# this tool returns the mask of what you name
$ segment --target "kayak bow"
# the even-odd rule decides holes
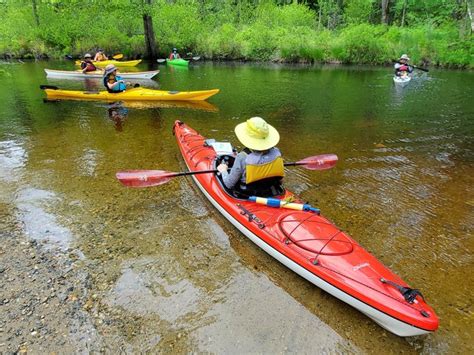
[[[408,84],[411,80],[411,77],[407,75],[403,76],[394,76],[393,79],[394,83],[400,85],[400,86],[404,86]]]

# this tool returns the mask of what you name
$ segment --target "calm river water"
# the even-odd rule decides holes
[[[132,105],[128,107],[97,102],[64,101],[44,103],[40,83],[78,89],[100,87],[99,82],[75,80],[46,80],[43,68],[72,69],[71,62],[1,63],[0,68],[0,206],[13,206],[30,237],[49,240],[52,244],[80,249],[92,276],[92,289],[99,297],[101,313],[115,321],[96,324],[99,333],[133,349],[263,353],[299,352],[428,353],[473,353],[474,217],[474,73],[433,69],[428,73],[419,72],[408,86],[402,89],[393,85],[390,68],[281,66],[277,65],[196,63],[188,69],[161,66],[156,80],[140,82],[144,86],[174,90],[222,89],[206,106]],[[332,170],[321,172],[293,169],[288,172],[285,185],[314,205],[384,263],[421,292],[440,317],[440,329],[432,335],[405,339],[389,334],[365,316],[297,276],[255,246],[214,210],[188,178],[178,178],[157,188],[125,189],[115,180],[115,172],[126,169],[156,169],[180,171],[184,166],[170,128],[178,118],[206,136],[238,144],[232,131],[236,124],[258,114],[278,129],[282,137],[279,146],[288,162],[327,152],[339,155],[339,164]],[[154,68],[143,63],[139,68],[144,70]]]

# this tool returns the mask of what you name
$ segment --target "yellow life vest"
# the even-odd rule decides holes
[[[246,164],[246,184],[250,184],[250,183],[264,179],[274,177],[284,177],[284,164],[281,155],[272,161],[264,164]]]

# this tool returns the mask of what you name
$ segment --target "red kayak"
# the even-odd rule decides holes
[[[313,211],[298,211],[282,208],[275,208],[235,197],[223,187],[220,177],[213,173],[192,175],[196,184],[213,205],[238,229],[266,252],[307,280],[362,312],[389,331],[400,336],[415,336],[435,331],[438,327],[439,321],[433,309],[427,305],[418,290],[412,289],[399,277],[386,267],[348,235],[336,227],[332,222]],[[176,120],[173,130],[183,157],[189,170],[194,171],[215,169],[223,157],[217,155],[214,149],[206,144],[205,138],[182,122]],[[278,199],[286,199],[291,198],[293,202],[302,202],[287,189]]]

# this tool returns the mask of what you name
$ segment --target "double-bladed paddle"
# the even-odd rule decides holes
[[[112,56],[113,59],[118,60],[122,59],[124,56],[123,54],[119,53],[120,54],[116,54]],[[75,58],[72,55],[68,54],[66,55],[65,56],[66,59],[70,59],[71,60]]]
[[[429,72],[429,69],[416,66],[417,65],[408,64],[404,64],[415,69],[417,69],[425,72]],[[397,61],[393,61],[393,63],[400,63]]]
[[[219,170],[214,169],[212,170],[204,170],[189,172],[172,172],[160,170],[135,170],[120,172],[116,174],[117,179],[124,185],[128,187],[146,187],[162,185],[168,182],[174,177],[196,175],[200,174],[217,173]],[[338,158],[336,154],[324,154],[321,155],[309,157],[299,161],[286,163],[283,165],[288,166],[302,166],[309,170],[324,170],[332,168],[336,165]]]
[[[423,68],[413,65],[407,65],[412,67],[414,68],[425,72],[429,72],[429,70],[425,68]]]

